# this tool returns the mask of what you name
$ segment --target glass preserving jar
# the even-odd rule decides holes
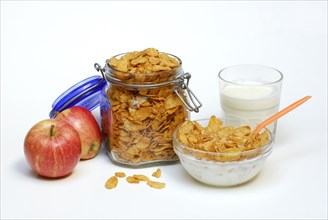
[[[189,118],[189,111],[193,111],[198,112],[201,104],[193,92],[189,89],[188,85],[191,74],[183,72],[182,62],[179,58],[170,54],[166,54],[179,62],[179,66],[170,69],[147,73],[137,73],[120,71],[110,64],[110,60],[106,60],[106,65],[102,68],[97,62],[95,65],[96,70],[101,72],[108,84],[101,90],[100,106],[102,134],[107,153],[112,161],[116,164],[133,167],[139,167],[176,162],[178,158],[173,149],[172,143],[174,130],[180,124]],[[118,59],[127,53],[113,56]]]

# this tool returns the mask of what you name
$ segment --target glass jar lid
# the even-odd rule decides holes
[[[51,118],[55,118],[56,112],[60,112],[64,110],[73,106],[81,106],[86,108],[91,111],[100,105],[100,93],[102,89],[106,84],[106,80],[102,76],[96,75],[85,79],[81,81],[74,85],[63,93],[54,101],[52,105],[52,109],[48,116]]]

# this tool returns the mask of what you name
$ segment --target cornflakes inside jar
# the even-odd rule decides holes
[[[108,83],[107,87],[103,89],[100,108],[101,108],[102,124],[103,137],[110,157],[113,162],[123,165],[136,166],[141,166],[160,163],[176,162],[178,158],[174,151],[172,146],[173,134],[177,126],[186,121],[189,117],[188,110],[193,110],[197,111],[201,104],[193,94],[189,95],[190,91],[186,82],[186,74],[183,72],[181,60],[176,56],[160,52],[154,48],[149,48],[142,51],[138,51],[122,54],[112,57],[106,61],[105,72],[105,77]],[[192,106],[190,103],[195,104],[194,100],[190,102],[190,98],[196,99],[196,105]]]

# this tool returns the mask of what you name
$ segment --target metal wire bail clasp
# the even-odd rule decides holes
[[[99,73],[100,70],[103,79],[105,80],[104,71],[106,70],[103,68],[101,68],[101,65],[97,63],[96,64],[95,62],[94,67]]]
[[[174,90],[174,91],[186,107],[189,111],[199,112],[199,109],[202,105],[198,98],[196,96],[191,90],[188,86],[189,84],[189,79],[191,78],[191,74],[189,73],[185,73],[184,75],[179,78],[178,82],[179,86],[176,86]],[[184,89],[186,92],[187,96],[184,95]],[[190,103],[189,101],[190,99]]]

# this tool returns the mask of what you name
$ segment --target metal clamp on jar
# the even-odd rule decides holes
[[[172,145],[173,133],[177,126],[189,118],[189,111],[198,112],[202,105],[198,99],[188,86],[191,75],[183,72],[182,65],[182,61],[177,57],[171,54],[159,53],[160,58],[166,56],[170,59],[176,60],[178,66],[163,70],[152,72],[146,70],[143,72],[133,69],[126,71],[119,70],[114,64],[121,65],[116,63],[121,60],[126,60],[125,56],[132,53],[123,53],[106,60],[106,64],[102,69],[99,64],[95,64],[96,70],[101,72],[107,82],[101,93],[101,100],[100,104],[102,133],[108,154],[114,163],[135,167],[154,165],[160,163],[171,163],[178,160],[177,155],[174,153]],[[147,62],[139,57],[130,62],[132,63]],[[151,58],[147,60],[154,62],[158,61]]]

